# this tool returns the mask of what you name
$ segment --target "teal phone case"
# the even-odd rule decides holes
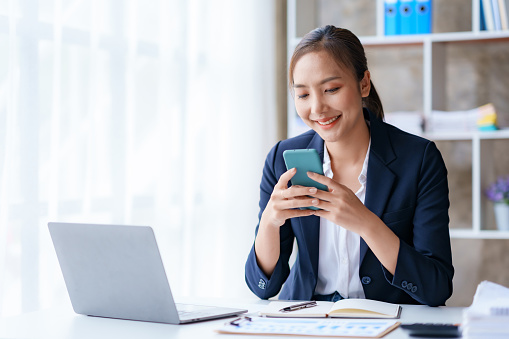
[[[307,172],[314,172],[323,175],[323,164],[316,149],[296,149],[294,150],[286,150],[283,152],[283,156],[287,169],[296,168],[297,172],[291,180],[292,185],[297,185],[309,187],[316,187],[316,188],[324,191],[328,191],[327,186],[313,180],[307,176]],[[316,210],[320,208],[312,206],[306,208]]]

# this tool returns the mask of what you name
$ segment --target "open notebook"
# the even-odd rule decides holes
[[[298,317],[303,317],[316,318],[320,317],[353,318],[400,318],[401,306],[399,305],[374,300],[362,299],[343,299],[336,302],[317,301],[317,306],[288,312],[280,311],[284,308],[299,303],[294,301],[273,301],[263,310],[258,313],[262,316],[273,317],[287,317],[291,318]]]

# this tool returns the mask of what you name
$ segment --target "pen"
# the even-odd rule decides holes
[[[316,301],[310,301],[302,303],[301,303],[285,307],[279,310],[281,312],[289,312],[306,308],[317,306],[317,305]]]

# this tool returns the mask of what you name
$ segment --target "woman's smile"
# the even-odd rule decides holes
[[[332,128],[336,123],[341,116],[342,115],[340,115],[330,118],[323,119],[317,120],[316,121],[319,125],[321,128],[326,129]]]

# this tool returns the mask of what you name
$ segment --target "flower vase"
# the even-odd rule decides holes
[[[495,203],[494,206],[495,217],[497,225],[497,228],[501,231],[509,231],[509,205],[504,203]]]

